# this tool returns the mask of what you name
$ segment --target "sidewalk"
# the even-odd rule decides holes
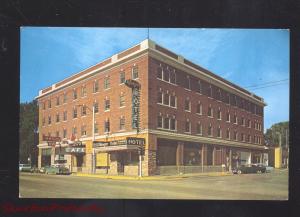
[[[133,176],[113,175],[99,174],[95,174],[79,173],[71,174],[74,176],[86,177],[90,177],[104,179],[124,180],[176,180],[190,177],[201,176],[214,176],[212,177],[221,176],[228,176],[232,175],[232,173],[226,172],[211,172],[207,173],[195,173],[187,174],[167,175],[163,175],[147,176],[143,177]]]

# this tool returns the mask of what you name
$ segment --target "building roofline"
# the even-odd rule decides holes
[[[38,99],[53,92],[79,80],[86,78],[92,75],[98,71],[111,66],[146,50],[151,50],[163,54],[176,61],[197,71],[202,73],[203,75],[208,76],[221,83],[225,84],[231,88],[251,98],[257,102],[263,105],[267,105],[262,98],[231,82],[198,65],[183,57],[157,44],[153,40],[147,39],[142,41],[142,42],[114,55],[73,75],[70,76],[50,86],[39,91],[39,95],[34,99]]]

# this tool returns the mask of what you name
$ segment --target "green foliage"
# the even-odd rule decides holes
[[[34,100],[32,102],[26,103],[21,103],[20,106],[20,110],[19,131],[19,137],[20,141],[19,146],[19,158],[20,162],[25,163],[27,163],[28,157],[30,156],[32,160],[31,160],[34,164],[37,158],[37,155],[36,150],[37,152],[38,137],[37,133],[38,129],[38,107],[37,102],[38,101]]]
[[[283,122],[277,123],[271,126],[271,128],[267,129],[265,135],[265,139],[268,145],[271,146],[279,146],[280,141],[279,137],[280,138],[279,134],[281,134],[281,144],[284,148],[285,147],[287,143],[288,146],[288,138],[287,140],[289,133],[289,122],[287,121],[288,122]]]

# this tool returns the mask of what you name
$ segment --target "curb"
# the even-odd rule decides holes
[[[190,177],[201,176],[205,176],[205,177],[209,176],[213,177],[220,176],[229,176],[233,174],[225,173],[210,173],[192,174],[185,174],[174,176],[152,176],[140,177],[124,176],[120,176],[102,175],[98,175],[82,173],[77,173],[75,174],[71,174],[74,176],[84,177],[88,177],[104,179],[123,180],[176,180]]]

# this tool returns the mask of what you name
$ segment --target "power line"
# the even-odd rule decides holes
[[[260,87],[253,88],[249,88],[252,90],[263,89],[264,88],[276,86],[284,84],[287,84],[285,83],[281,83],[277,84],[272,84]]]
[[[273,81],[267,82],[259,84],[247,86],[244,88],[249,88],[254,87],[263,86],[267,84],[279,83],[280,82],[287,81],[290,79],[281,79],[283,80]]]

